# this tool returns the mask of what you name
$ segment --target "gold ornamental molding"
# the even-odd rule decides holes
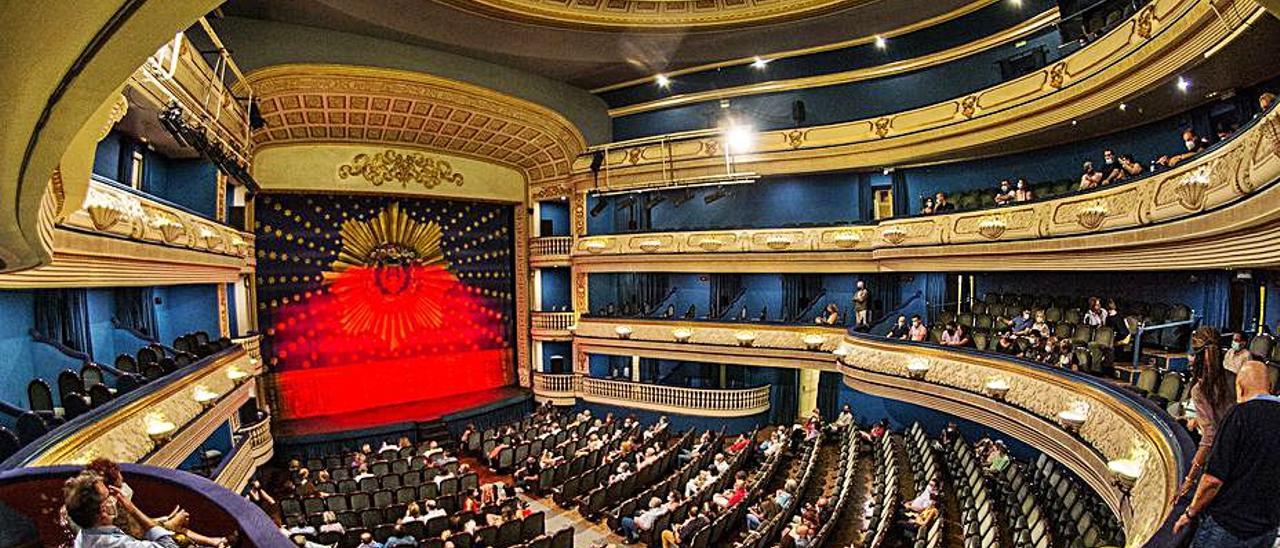
[[[782,80],[775,80],[699,92],[674,95],[656,100],[609,109],[610,117],[619,117],[691,104],[761,94],[783,92],[846,84],[901,74],[947,63],[978,53],[997,46],[1019,40],[1056,24],[1060,17],[1058,8],[1054,7],[1013,27],[956,47],[905,60],[864,68],[827,74]],[[976,109],[976,98],[972,98],[967,109],[969,118]],[[803,132],[797,132],[796,142],[801,144]]]
[[[805,369],[834,370],[835,365],[832,351],[838,347],[844,334],[843,328],[726,322],[582,317],[578,319],[573,338],[576,356],[586,353],[639,356],[649,358]]]
[[[831,171],[951,160],[974,155],[1015,152],[1006,143],[997,151],[993,145],[1110,108],[1123,99],[1168,79],[1234,38],[1246,23],[1266,12],[1253,0],[1229,0],[1215,3],[1197,0],[1155,0],[1109,33],[1049,67],[968,95],[935,104],[874,118],[795,129],[782,129],[758,133],[752,151],[735,155],[735,169],[765,175]],[[614,191],[646,186],[657,180],[669,180],[711,175],[723,170],[723,158],[709,153],[708,142],[697,132],[685,132],[609,144],[605,151],[603,187]],[[579,190],[594,189],[589,156],[574,161],[574,183]]]
[[[702,29],[737,28],[796,19],[870,3],[874,0],[595,0],[591,1],[537,0],[442,0],[465,11],[491,16],[514,18],[537,24],[575,29],[613,30],[623,32],[650,31],[665,31],[693,28]]]
[[[873,393],[882,392],[881,386],[894,389],[893,397],[931,406],[938,405],[961,416],[986,421],[1001,421],[993,426],[1029,436],[1025,441],[1054,455],[1092,487],[1124,522],[1127,546],[1141,546],[1158,530],[1171,506],[1181,475],[1179,448],[1172,444],[1170,434],[1151,413],[1072,374],[1029,366],[1002,359],[930,347],[910,346],[878,339],[846,336],[841,346],[847,353],[840,367],[850,385],[856,388],[871,387]],[[1110,460],[1138,460],[1141,473],[1127,498],[1113,485],[1106,465]],[[1088,409],[1074,434],[1059,425],[1059,414],[1068,409]],[[997,383],[1001,389],[997,396],[990,395]],[[1023,423],[1041,423],[1029,429]]]
[[[256,70],[248,76],[268,125],[252,134],[255,143],[264,147],[298,144],[337,143],[381,144],[461,156],[513,168],[523,173],[528,183],[568,176],[573,159],[585,148],[585,140],[575,126],[556,112],[536,104],[472,84],[414,72],[368,67],[324,64],[287,64]]]
[[[1051,267],[1069,256],[1072,265],[1112,266],[1121,260],[1128,268],[1173,269],[1214,267],[1271,266],[1280,264],[1280,248],[1267,247],[1264,236],[1280,225],[1280,212],[1270,205],[1280,198],[1280,112],[1273,111],[1226,144],[1179,167],[1132,182],[1050,200],[941,215],[888,219],[875,224],[786,229],[755,229],[603,235],[576,238],[573,251],[574,268],[582,273],[630,270],[702,272],[715,271],[765,272],[844,271],[851,269],[880,270],[1033,269]],[[1222,249],[1222,253],[1204,253],[1205,248]]]
[[[402,187],[406,187],[411,183],[428,189],[432,189],[443,184],[452,184],[456,186],[464,186],[464,175],[454,172],[449,161],[417,153],[400,154],[393,150],[369,154],[356,154],[349,163],[338,167],[338,178],[360,177],[374,186],[397,183]]]

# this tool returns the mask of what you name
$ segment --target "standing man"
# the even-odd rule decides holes
[[[869,291],[866,289],[865,284],[861,279],[856,282],[856,290],[852,299],[855,311],[855,329],[865,328],[868,327],[869,295]]]
[[[1265,365],[1258,361],[1249,361],[1240,368],[1236,383],[1237,404],[1223,419],[1205,470],[1192,501],[1175,525],[1175,533],[1183,531],[1193,520],[1201,522],[1191,548],[1270,548],[1275,541],[1280,523],[1280,471],[1275,466],[1275,459],[1280,453],[1280,398],[1269,394],[1269,381]]]

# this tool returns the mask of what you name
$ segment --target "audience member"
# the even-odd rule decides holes
[[[75,540],[75,547],[83,548],[179,548],[174,531],[169,527],[179,527],[186,524],[187,513],[178,508],[163,526],[137,509],[120,488],[107,486],[99,474],[89,471],[84,471],[65,482],[63,489],[64,504],[69,520],[80,529]],[[121,511],[127,516],[138,523],[143,533],[140,540],[131,536],[114,524]]]
[[[1204,150],[1208,145],[1207,141],[1197,136],[1195,132],[1192,128],[1187,128],[1182,131],[1182,136],[1186,152],[1173,155],[1165,155],[1160,157],[1154,162],[1155,166],[1166,168],[1172,168],[1176,166],[1180,163],[1195,156]]]
[[[1025,179],[1019,179],[1016,184],[1014,194],[1014,202],[1027,202],[1035,199],[1035,194]]]
[[[840,323],[839,310],[838,306],[834,303],[828,303],[825,307],[822,314],[815,319],[815,323],[822,325],[837,325]]]
[[[895,324],[891,327],[886,336],[891,339],[907,340],[911,329],[908,325],[906,316],[902,315],[899,315]]]
[[[868,319],[870,304],[870,296],[863,280],[857,280],[854,294],[852,298],[855,315],[855,328],[864,328],[868,326]]]
[[[947,323],[940,341],[943,346],[958,347],[970,346],[971,341],[967,332],[962,325],[957,324],[954,320]]]
[[[1190,366],[1192,375],[1190,394],[1190,400],[1196,416],[1188,422],[1188,428],[1200,433],[1200,441],[1179,493],[1180,498],[1190,492],[1213,447],[1221,422],[1234,403],[1234,396],[1227,377],[1218,343],[1219,334],[1215,328],[1204,326],[1199,328],[1192,334],[1191,343],[1194,352]]]
[[[1248,347],[1248,342],[1244,334],[1239,331],[1233,334],[1230,346],[1223,361],[1223,367],[1233,374],[1237,374],[1241,366],[1248,361],[1254,359],[1251,352]]]
[[[1006,205],[1016,201],[1016,195],[1008,179],[1000,181],[999,189],[994,196],[994,202],[998,205]]]
[[[909,332],[909,340],[917,342],[922,342],[928,339],[929,332],[927,327],[923,323],[919,315],[913,315],[911,318],[911,326]]]
[[[934,204],[932,212],[938,214],[942,214],[954,212],[956,208],[954,204],[948,201],[947,196],[944,192],[937,192],[935,195]]]
[[[1236,406],[1222,419],[1216,440],[1192,501],[1174,526],[1175,534],[1184,530],[1194,521],[1201,520],[1191,548],[1267,547],[1275,543],[1280,522],[1280,472],[1275,468],[1274,457],[1280,454],[1280,397],[1269,395],[1270,383],[1265,363],[1251,361],[1242,366],[1236,380]]]
[[[1095,170],[1093,163],[1090,161],[1084,161],[1079,186],[1079,190],[1087,190],[1095,188],[1101,185],[1105,175],[1102,172]]]

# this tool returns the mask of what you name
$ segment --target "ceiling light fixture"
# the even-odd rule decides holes
[[[877,35],[875,38],[875,47],[878,49],[883,50],[887,48],[887,43],[884,37]]]
[[[725,143],[730,153],[739,153],[748,151],[753,145],[755,138],[755,134],[752,127],[744,125],[730,125],[725,132]]]
[[[1122,102],[1122,103],[1119,104],[1119,110],[1122,111],[1122,112],[1127,110],[1127,104]]]
[[[762,58],[758,56],[756,56],[751,66],[758,70],[762,70],[766,68],[770,61]]]
[[[1176,85],[1179,91],[1184,93],[1187,92],[1191,85],[1190,81],[1180,75],[1176,81]]]
[[[1010,0],[1009,4],[1016,8],[1021,8],[1022,6],[1022,0]]]
[[[670,78],[662,74],[658,74],[655,78],[655,83],[661,88],[669,88],[671,84]]]

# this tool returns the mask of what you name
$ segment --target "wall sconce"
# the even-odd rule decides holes
[[[1088,416],[1089,407],[1088,403],[1081,401],[1076,401],[1069,408],[1058,413],[1057,417],[1061,426],[1068,431],[1074,433],[1078,433]]]
[[[631,327],[624,325],[620,325],[614,328],[615,333],[619,339],[629,339],[633,331]]]
[[[679,327],[672,330],[672,336],[677,342],[686,343],[690,340],[693,334],[692,329],[685,327]]]
[[[202,385],[198,385],[193,389],[192,396],[194,401],[201,405],[202,408],[207,410],[215,404],[220,396],[215,392]]]
[[[775,250],[780,250],[788,248],[793,242],[789,237],[782,235],[771,235],[766,238],[765,243],[768,248]]]
[[[753,332],[747,331],[741,331],[735,334],[735,338],[740,346],[747,347],[752,346],[757,336]]]
[[[600,253],[606,249],[607,245],[605,241],[597,239],[593,239],[583,242],[583,248],[590,253],[595,254]]]
[[[929,360],[921,357],[917,357],[911,359],[907,365],[908,374],[910,378],[917,380],[923,380],[931,368],[931,364]]]
[[[231,366],[226,372],[227,378],[233,382],[237,387],[249,378],[249,374],[236,366]]]
[[[660,248],[662,244],[661,240],[655,239],[646,239],[639,242],[637,246],[646,252],[653,252]]]
[[[802,337],[802,341],[806,348],[811,351],[819,350],[826,341],[826,336],[818,334],[807,334]]]
[[[848,346],[842,344],[832,351],[833,354],[836,358],[837,363],[843,364],[846,357],[850,354],[850,350]]]
[[[1148,455],[1146,450],[1136,444],[1132,448],[1128,457],[1111,460],[1106,464],[1113,483],[1124,495],[1128,496],[1142,475],[1145,462]]]
[[[987,395],[992,398],[998,400],[1003,401],[1010,388],[1009,382],[1001,378],[992,378],[987,381],[984,387]]]
[[[164,416],[158,413],[154,413],[147,415],[144,419],[145,431],[149,438],[154,442],[158,444],[163,444],[170,440],[177,429],[176,425],[172,422],[164,418]]]
[[[839,247],[844,248],[851,248],[855,246],[859,243],[861,238],[857,232],[849,231],[836,233],[832,238],[832,242]]]

